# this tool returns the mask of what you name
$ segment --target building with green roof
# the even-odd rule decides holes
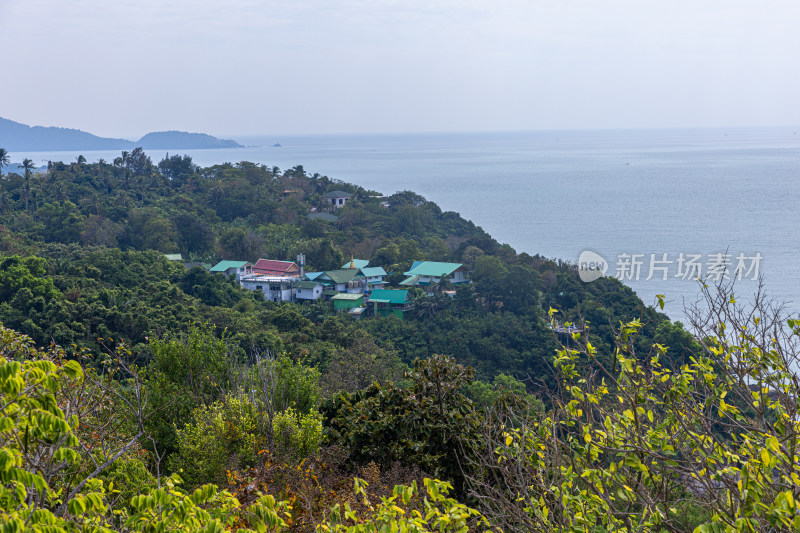
[[[229,276],[233,276],[238,280],[243,276],[248,275],[252,275],[254,266],[253,264],[246,261],[233,261],[223,260],[210,268],[210,272],[224,273]]]
[[[353,308],[362,307],[364,302],[364,295],[360,294],[338,293],[332,297],[335,311],[339,312],[348,311]]]
[[[408,311],[409,303],[408,290],[378,289],[374,289],[370,294],[368,302],[373,305],[373,314],[376,316],[394,316],[403,320],[405,311]]]
[[[359,277],[363,276],[363,280],[365,281],[367,290],[376,289],[383,289],[385,284],[385,278],[387,274],[382,267],[364,267],[359,269]]]
[[[446,278],[454,285],[469,283],[468,269],[463,264],[457,263],[423,261],[421,262],[416,262],[412,265],[412,269],[404,273],[408,278],[401,283],[401,285],[410,286],[424,286],[438,284],[442,278]]]
[[[368,267],[369,261],[362,259],[350,259],[352,260],[342,265],[342,270],[351,270],[355,269],[357,272],[356,277],[363,277],[365,288],[367,290],[374,288],[382,289],[385,283],[384,279],[387,274],[382,267]]]
[[[326,271],[315,279],[340,293],[356,293],[360,294],[364,292],[364,277],[358,278],[359,271],[356,269],[344,269],[338,270]]]

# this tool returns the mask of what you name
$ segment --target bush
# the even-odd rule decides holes
[[[318,412],[314,411],[304,414],[298,413],[291,407],[276,415],[273,421],[273,433],[275,441],[276,451],[279,455],[287,458],[302,459],[316,452],[320,445],[322,434],[322,417]]]
[[[199,407],[192,411],[192,421],[183,428],[177,430],[178,446],[178,453],[170,458],[169,465],[172,471],[182,470],[182,476],[190,487],[210,482],[223,483],[226,478],[226,471],[254,467],[259,452],[267,447],[268,437],[264,431],[264,425],[260,417],[260,403],[253,403],[244,397],[230,395],[208,407]]]

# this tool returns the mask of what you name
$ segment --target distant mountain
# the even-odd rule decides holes
[[[105,138],[75,129],[52,127],[30,126],[0,117],[0,146],[10,152],[19,151],[115,150],[130,150],[139,146],[146,150],[165,149],[175,150],[185,149],[234,148],[243,147],[234,141],[219,139],[206,134],[174,131],[149,133],[136,142],[124,139]]]
[[[210,135],[199,133],[191,133],[176,131],[166,131],[148,133],[135,144],[146,150],[151,149],[201,149],[224,148],[239,148],[243,146],[232,140],[219,139]]]
[[[0,117],[0,146],[11,152],[16,151],[50,151],[73,150],[102,150],[131,149],[136,146],[133,142],[124,139],[102,138],[89,133],[74,129],[54,127],[29,126]]]

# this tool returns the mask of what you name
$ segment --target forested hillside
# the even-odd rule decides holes
[[[743,315],[713,315],[694,324],[704,334],[696,339],[611,277],[583,284],[570,263],[517,252],[466,220],[407,190],[388,197],[296,167],[284,170],[245,162],[198,168],[188,156],[172,155],[155,164],[138,148],[109,162],[52,162],[42,174],[32,168],[0,177],[0,370],[2,455],[0,474],[4,518],[29,516],[68,528],[107,527],[135,532],[174,520],[176,529],[214,525],[305,531],[403,522],[423,510],[421,531],[489,527],[476,512],[508,531],[516,523],[528,529],[683,531],[719,516],[790,523],[797,514],[781,480],[769,481],[769,465],[791,477],[798,464],[777,439],[797,434],[797,418],[774,391],[791,396],[791,363],[765,336],[750,338],[748,331],[778,326]],[[358,319],[334,311],[330,303],[275,303],[202,266],[220,260],[291,259],[305,253],[308,271],[337,269],[354,256],[386,269],[389,283],[398,283],[415,260],[462,262],[471,272],[472,283],[425,292],[417,287],[405,319],[377,316]],[[760,481],[766,507],[751,506],[734,480],[746,470]],[[332,208],[323,195],[336,189],[353,195],[340,209]],[[714,324],[739,316],[735,343]],[[708,496],[722,487],[744,503],[738,507]],[[583,334],[558,335],[553,326],[569,321],[582,326]],[[720,313],[736,303],[732,293],[709,303]],[[377,501],[392,495],[409,514]],[[712,472],[709,465],[724,462],[737,471]],[[425,478],[449,482],[455,501],[443,495],[444,486]],[[782,341],[800,332],[792,322]],[[165,255],[179,253],[185,261],[169,261]],[[740,446],[739,431],[754,439]],[[8,489],[25,486],[29,496]]]
[[[611,324],[641,316],[647,323],[644,343],[674,335],[674,325],[641,303],[631,291],[612,278],[581,284],[571,265],[513,251],[452,211],[446,212],[410,191],[384,198],[362,188],[317,175],[309,176],[300,165],[284,171],[244,162],[198,169],[188,156],[173,155],[154,165],[143,150],[137,149],[110,162],[50,163],[47,173],[6,174],[0,184],[0,243],[2,247],[0,320],[44,345],[50,342],[98,351],[98,338],[124,339],[138,346],[149,335],[185,331],[192,322],[209,323],[235,337],[244,350],[291,351],[323,369],[334,351],[347,347],[354,330],[407,364],[434,353],[449,354],[474,367],[482,379],[493,379],[499,372],[545,380],[556,344],[543,316],[549,306],[562,310],[566,320],[586,322],[607,347],[611,341]],[[472,269],[473,286],[461,287],[453,300],[443,296],[417,298],[412,321],[368,320],[357,324],[334,315],[327,305],[280,305],[261,300],[224,277],[165,260],[163,253],[182,253],[186,261],[212,263],[219,259],[291,259],[305,253],[308,271],[336,269],[352,256],[369,259],[373,266],[384,266],[390,281],[399,281],[414,260],[458,261]],[[328,221],[308,217],[329,207],[322,194],[331,189],[344,189],[355,196]]]

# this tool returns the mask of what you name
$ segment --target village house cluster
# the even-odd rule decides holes
[[[348,313],[358,317],[368,314],[379,316],[395,316],[402,319],[409,306],[409,290],[405,288],[387,288],[386,273],[382,267],[369,267],[369,260],[353,259],[336,270],[317,272],[305,272],[302,263],[280,260],[260,259],[255,262],[223,260],[210,268],[211,272],[225,274],[235,279],[243,288],[261,293],[268,301],[307,302],[322,299],[332,301],[335,310]],[[399,284],[404,287],[425,287],[437,285],[444,277],[453,285],[469,283],[469,273],[464,264],[426,261],[415,261],[408,272],[403,273],[408,277]]]

